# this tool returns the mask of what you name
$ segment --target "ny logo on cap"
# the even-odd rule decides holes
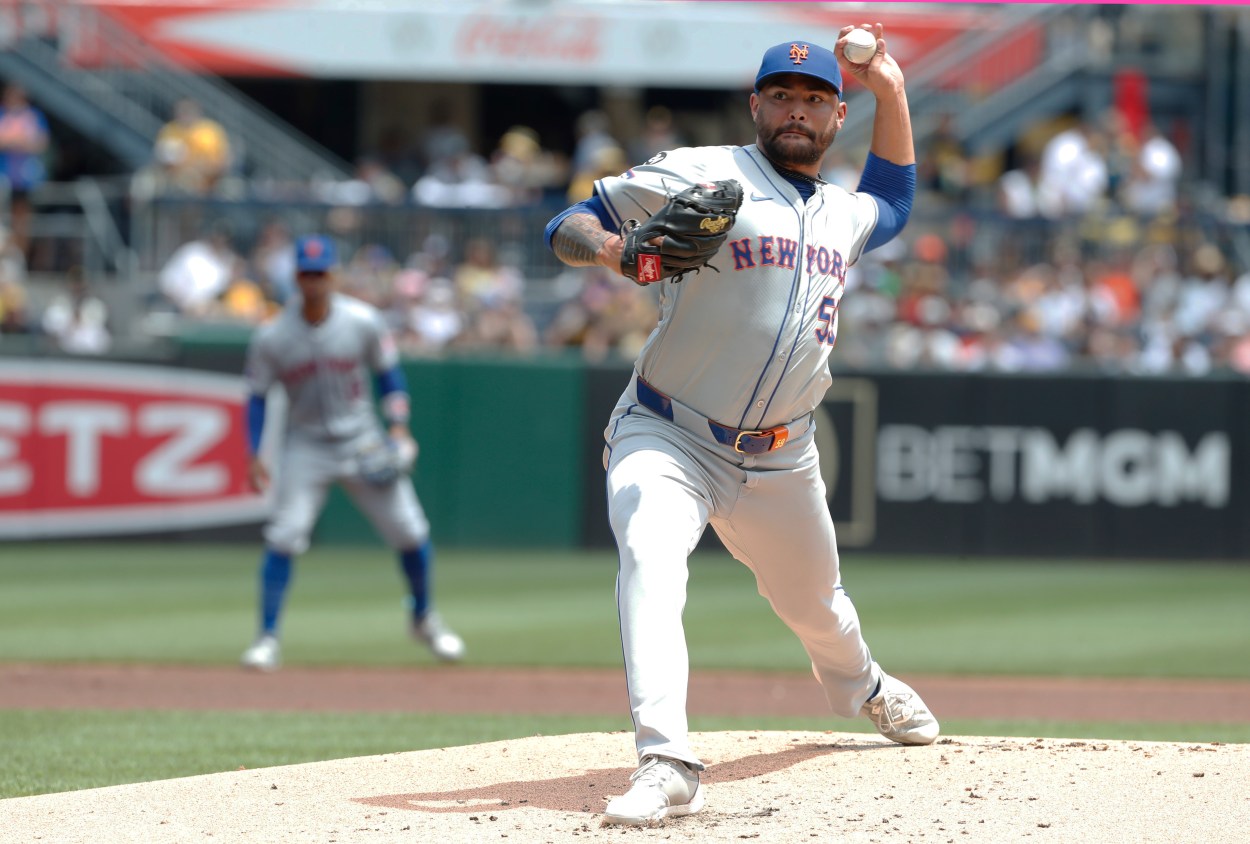
[[[315,259],[321,257],[323,250],[323,245],[319,240],[311,239],[304,243],[304,252],[307,257]]]
[[[790,48],[789,56],[794,64],[799,65],[808,58],[809,53],[809,49],[808,45],[804,45],[792,44]]]

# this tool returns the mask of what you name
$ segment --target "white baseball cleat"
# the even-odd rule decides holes
[[[627,793],[608,802],[601,825],[651,825],[665,818],[694,814],[704,807],[704,798],[699,773],[678,761],[655,756],[644,756],[641,767],[629,778],[633,785]]]
[[[267,672],[276,671],[281,665],[281,653],[278,641],[273,635],[266,634],[259,637],[243,654],[241,658],[242,667]]]
[[[904,682],[882,672],[880,688],[877,695],[865,702],[860,712],[869,718],[883,736],[901,744],[916,745],[927,745],[933,743],[939,735],[939,724],[917,693]]]
[[[438,612],[430,611],[419,621],[413,623],[412,630],[413,636],[424,644],[438,660],[445,662],[457,662],[463,659],[465,652],[465,646],[463,640],[445,624]]]

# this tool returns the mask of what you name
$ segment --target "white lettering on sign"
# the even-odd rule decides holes
[[[133,469],[134,490],[150,498],[172,498],[211,495],[226,491],[230,482],[229,468],[218,462],[193,465],[229,434],[230,418],[225,407],[181,402],[160,402],[143,405],[135,411],[134,431],[146,437],[166,437],[138,460]],[[102,450],[107,447],[106,438],[124,438],[132,432],[130,411],[124,404],[104,401],[59,401],[46,403],[37,413],[36,432],[41,437],[65,437],[65,491],[79,500],[99,494],[102,481]],[[0,403],[0,497],[20,496],[31,491],[33,467],[20,458],[20,441],[31,434],[31,409],[21,404]]]
[[[1097,458],[1099,442],[1097,433],[1091,430],[1083,429],[1073,432],[1065,446],[1061,447],[1050,432],[1042,429],[1024,431],[1021,448],[1021,492],[1024,499],[1031,502],[1043,502],[1053,498],[1069,498],[1078,503],[1090,503],[1097,498]]]
[[[272,501],[248,489],[243,457],[245,434],[241,402],[248,392],[242,376],[151,366],[74,361],[0,360],[0,540],[158,532],[259,522],[266,518]]]
[[[30,467],[16,459],[20,451],[19,437],[27,433],[30,425],[30,416],[28,408],[23,405],[0,401],[0,496],[16,496],[25,494],[30,488],[33,475]]]
[[[135,475],[136,488],[142,493],[155,497],[193,496],[214,493],[226,487],[229,480],[227,469],[219,464],[189,465],[219,442],[229,429],[229,418],[223,408],[167,403],[145,405],[139,412],[137,422],[139,433],[144,435],[173,434],[166,442],[139,461]]]
[[[76,497],[86,498],[94,495],[100,488],[100,440],[105,435],[120,437],[127,433],[128,423],[126,407],[117,403],[89,401],[48,402],[41,410],[38,423],[40,432],[46,435],[65,435],[67,439],[66,484],[68,491]]]
[[[1036,504],[1058,499],[1088,504],[1100,499],[1122,507],[1171,506],[1195,501],[1213,509],[1227,506],[1231,479],[1231,447],[1227,433],[1207,432],[1191,449],[1179,433],[1123,429],[1102,435],[1091,429],[1077,429],[1061,444],[1049,430],[1034,428],[945,426],[931,430],[916,426],[884,426],[878,433],[878,493],[883,500],[909,502],[929,499],[951,503],[974,503],[988,499],[1001,502],[1017,499]]]
[[[594,61],[600,52],[600,25],[594,19],[565,19],[518,17],[508,18],[495,15],[491,17],[481,16],[468,19],[456,38],[458,46],[457,54],[467,59],[482,55],[490,56],[493,60],[523,58],[580,62]]]

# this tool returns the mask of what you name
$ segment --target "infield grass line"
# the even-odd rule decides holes
[[[620,735],[622,769],[632,767],[633,739],[627,716],[562,716],[454,715],[414,713],[314,713],[56,710],[52,711],[0,710],[0,734],[6,736],[5,753],[0,754],[0,799],[250,769],[459,746],[542,735],[613,732]],[[953,720],[942,723],[946,736],[1004,736],[1118,740],[1250,743],[1250,725],[1156,724],[1119,724],[1046,721],[985,721]],[[861,720],[759,717],[692,717],[691,731],[772,730],[829,731],[874,734],[870,725]]]
[[[1188,562],[1003,561],[872,557],[847,553],[843,559],[844,584],[855,601],[874,657],[894,673],[1250,679],[1250,615],[1244,608],[1250,589],[1250,566]],[[0,661],[232,665],[254,635],[258,549],[247,545],[168,545],[133,543],[39,543],[0,545]],[[433,594],[446,619],[465,637],[473,664],[507,666],[620,667],[615,591],[616,557],[612,551],[486,551],[438,550]],[[431,660],[407,638],[400,577],[393,556],[384,548],[316,548],[297,561],[283,627],[284,657],[288,665],[405,666]],[[685,621],[692,664],[705,669],[805,671],[808,663],[798,642],[757,594],[751,573],[723,553],[699,552],[693,558]]]

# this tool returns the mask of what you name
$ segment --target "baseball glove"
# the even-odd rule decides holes
[[[371,485],[381,487],[392,484],[412,470],[415,459],[415,448],[407,443],[388,438],[368,442],[357,451],[356,457],[358,472],[361,478]]]
[[[621,264],[623,273],[641,286],[671,278],[678,283],[685,273],[706,266],[726,240],[742,202],[744,192],[737,181],[730,179],[696,184],[671,197],[653,216],[641,223],[636,220],[625,220],[620,232],[623,242]]]

